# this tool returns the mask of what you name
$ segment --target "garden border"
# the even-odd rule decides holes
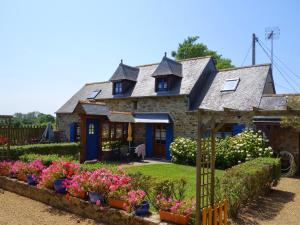
[[[24,182],[4,176],[0,176],[0,188],[29,198],[46,204],[62,210],[70,212],[78,215],[84,217],[96,220],[96,221],[109,224],[110,225],[169,225],[171,223],[161,222],[158,214],[154,214],[148,217],[139,217],[121,210],[116,209],[109,207],[100,207],[87,201],[77,198],[71,196],[67,199],[66,195],[59,194],[52,190],[46,189],[40,189],[34,186],[31,186]]]

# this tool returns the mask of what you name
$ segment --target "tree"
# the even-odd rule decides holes
[[[179,45],[177,51],[172,51],[172,56],[179,60],[182,59],[207,56],[212,56],[216,62],[216,68],[219,69],[231,68],[234,67],[232,64],[230,59],[224,58],[219,54],[215,51],[208,49],[208,48],[205,44],[201,43],[196,43],[196,41],[200,38],[197,36],[191,36],[193,37],[189,37],[182,42],[184,43],[179,43]]]
[[[26,125],[46,125],[49,123],[55,123],[55,117],[49,114],[45,114],[38,112],[31,112],[26,114],[20,113],[15,113],[13,119],[12,118],[12,123],[13,125],[18,127]]]
[[[284,127],[292,127],[298,131],[300,131],[300,117],[294,116],[296,117],[283,117],[281,121],[281,126]],[[288,106],[294,109],[300,110],[300,95],[296,95],[294,96],[288,96],[287,103]]]

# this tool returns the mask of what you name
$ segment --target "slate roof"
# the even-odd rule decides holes
[[[199,108],[200,108],[218,111],[222,111],[224,107],[239,110],[252,110],[253,107],[258,107],[260,106],[263,93],[266,82],[270,69],[270,64],[265,64],[263,65],[259,65],[244,67],[222,70],[217,73],[211,83],[207,85],[211,85],[210,86],[205,94],[202,102],[200,103]],[[222,89],[225,84],[226,80],[231,79],[239,79],[240,79],[239,83],[235,91],[222,91]],[[268,99],[264,99],[263,103]]]
[[[111,78],[110,77],[110,81],[126,80],[137,81],[137,77],[139,73],[139,68],[135,67],[133,67],[123,64],[122,60],[121,62]]]
[[[162,60],[155,70],[152,75],[154,77],[168,75],[174,75],[180,77],[182,77],[182,67],[181,63],[178,62],[174,60],[170,59],[165,56],[164,56]]]
[[[66,102],[56,113],[72,113],[77,104],[81,100],[86,100],[93,90],[101,90],[101,93],[97,94],[96,100],[118,98],[126,98],[131,97],[138,98],[143,97],[166,96],[188,95],[191,91],[197,81],[203,73],[202,73],[205,68],[212,58],[210,57],[199,57],[201,58],[196,58],[184,60],[180,60],[182,67],[182,78],[171,91],[164,93],[155,93],[155,79],[152,75],[158,66],[159,63],[137,66],[139,69],[139,73],[137,77],[137,81],[132,91],[132,92],[121,95],[115,96],[112,95],[112,82],[99,82],[87,84],[85,85]]]
[[[260,103],[259,108],[266,110],[286,110],[287,104],[287,95],[282,95],[282,94],[280,95],[266,95],[261,98],[261,102]]]

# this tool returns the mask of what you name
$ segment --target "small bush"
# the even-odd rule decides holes
[[[21,155],[33,153],[35,154],[46,155],[50,154],[65,155],[70,155],[77,156],[80,151],[80,145],[77,143],[52,143],[50,144],[37,144],[31,145],[15,146],[11,146],[11,148],[9,152],[10,159],[13,160],[18,160]],[[1,149],[0,151],[0,156],[1,154]]]
[[[197,142],[194,140],[186,138],[181,137],[177,137],[171,144],[170,147],[172,159],[171,158],[172,162],[180,164],[195,165],[196,163],[196,158]]]
[[[226,169],[243,162],[251,160],[260,157],[270,157],[274,154],[272,148],[268,146],[268,140],[264,138],[261,131],[255,132],[251,130],[245,130],[245,131],[235,136],[224,138],[226,139],[218,139],[216,146],[216,164],[217,168]]]
[[[221,200],[226,199],[229,201],[229,212],[232,217],[236,216],[241,206],[254,199],[269,189],[273,186],[277,184],[280,178],[280,159],[268,158],[259,158],[252,160],[233,167],[225,171],[221,179],[216,181],[216,192],[217,200]]]
[[[245,130],[245,131],[235,136],[227,137],[223,139],[216,139],[216,168],[221,169],[226,169],[243,162],[259,157],[270,157],[274,154],[272,148],[268,146],[268,140],[265,139],[260,131],[256,132],[249,130]],[[196,165],[196,157],[197,143],[195,140],[179,137],[174,140],[170,147],[172,158],[172,162],[180,164],[192,165]]]
[[[158,180],[151,176],[140,174],[142,173],[136,172],[138,173],[129,174],[129,175],[132,179],[131,183],[134,189],[140,189],[144,191],[147,199],[156,210],[160,209],[159,208],[158,204],[157,199],[158,196],[162,196],[166,198],[170,198],[179,200],[183,200],[185,198],[187,181],[184,179],[173,180],[169,179],[162,180]]]
[[[65,155],[63,156],[56,154],[43,155],[37,154],[24,154],[19,157],[20,159],[21,160],[25,162],[31,162],[38,159],[42,161],[44,165],[50,165],[52,162],[57,161],[63,160],[64,161],[73,161],[77,159],[74,156],[70,155]]]

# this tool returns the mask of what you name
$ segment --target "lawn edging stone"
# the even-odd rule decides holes
[[[121,210],[116,209],[109,207],[100,207],[87,201],[77,198],[70,196],[69,199],[64,195],[57,193],[52,190],[46,189],[40,189],[34,186],[31,186],[24,182],[4,176],[0,176],[0,188],[29,198],[46,204],[65,211],[76,214],[80,216],[88,218],[93,219],[100,222],[105,223],[112,225],[170,225],[170,223],[161,222],[157,213],[148,217],[139,217]]]

